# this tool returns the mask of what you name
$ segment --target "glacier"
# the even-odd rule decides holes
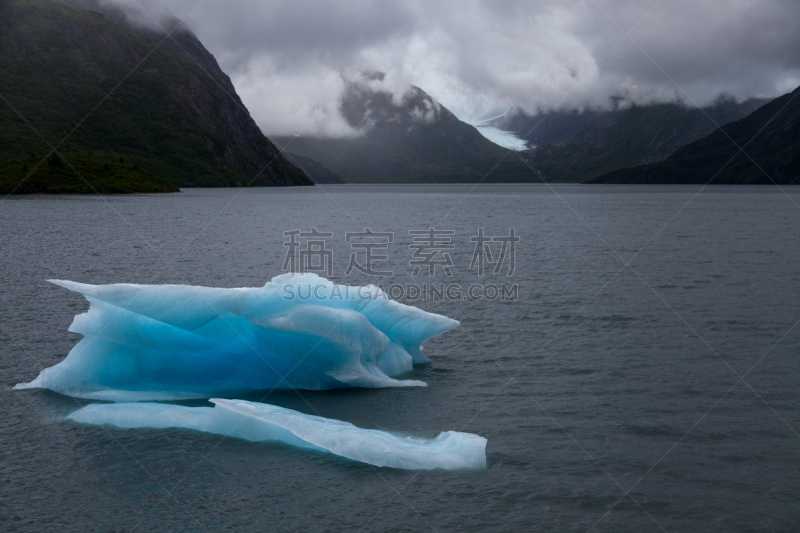
[[[353,460],[377,466],[414,470],[429,469],[486,469],[485,447],[488,440],[477,435],[453,431],[442,432],[435,439],[423,439],[397,435],[383,431],[360,428],[346,422],[309,415],[277,406],[240,400],[210,399],[214,407],[192,407],[155,403],[133,403],[91,404],[72,413],[67,418],[80,423],[99,425],[107,424],[123,428],[184,428],[255,441],[278,441],[297,447],[330,453]]]
[[[422,343],[459,325],[457,321],[390,300],[377,286],[354,287],[338,285],[314,274],[283,274],[258,288],[213,288],[182,285],[86,284],[57,279],[50,282],[83,295],[91,303],[88,312],[76,316],[68,331],[84,335],[62,362],[43,370],[32,382],[16,384],[15,389],[44,388],[75,397],[120,402],[201,398],[236,395],[246,391],[286,388],[321,390],[346,387],[380,387],[425,386],[425,382],[392,378],[413,369],[411,365],[430,361],[422,353]]]

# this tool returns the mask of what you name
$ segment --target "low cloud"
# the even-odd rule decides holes
[[[188,24],[219,61],[266,134],[357,135],[337,111],[337,100],[357,72],[378,70],[389,74],[393,83],[418,85],[461,118],[471,122],[518,105],[531,112],[547,108],[608,107],[614,103],[682,100],[688,104],[708,104],[723,91],[740,99],[755,96],[777,96],[800,85],[800,4],[794,0],[721,0],[710,2],[687,0],[580,0],[574,2],[513,0],[485,1],[469,0],[397,1],[341,0],[337,2],[254,0],[222,2],[190,0],[163,0],[162,5]]]

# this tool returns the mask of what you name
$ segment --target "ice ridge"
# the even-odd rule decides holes
[[[69,330],[84,336],[61,363],[43,370],[32,382],[18,384],[15,388],[45,388],[75,397],[113,401],[131,401],[200,398],[276,388],[320,390],[355,386],[373,387],[425,386],[425,382],[392,378],[412,369],[412,364],[430,361],[421,352],[422,343],[459,325],[457,321],[387,299],[377,286],[344,287],[312,274],[286,274],[274,278],[263,287],[226,289],[177,285],[142,285],[128,284],[94,285],[51,279],[57,285],[82,294],[90,303],[89,312],[76,316]]]
[[[480,469],[486,467],[485,447],[487,440],[477,435],[453,431],[442,432],[435,439],[423,439],[401,436],[379,430],[363,429],[346,422],[309,415],[277,406],[240,400],[210,399],[214,407],[191,407],[154,403],[91,404],[67,416],[73,421],[97,425],[108,424],[123,428],[185,428],[254,441],[278,441],[294,446],[332,454],[376,466],[415,470],[428,469]]]

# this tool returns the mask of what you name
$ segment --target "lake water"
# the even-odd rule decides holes
[[[336,186],[295,189],[198,190],[160,196],[8,198],[0,204],[2,231],[0,306],[0,529],[7,531],[387,531],[797,531],[800,524],[800,188],[657,186],[432,185],[428,186]],[[446,429],[472,432],[488,438],[486,471],[414,471],[380,468],[277,444],[247,442],[184,430],[126,430],[69,423],[62,418],[87,402],[39,390],[10,390],[63,359],[79,337],[66,331],[74,316],[89,308],[82,297],[45,282],[52,277],[91,283],[177,283],[223,287],[258,286],[280,273],[285,260],[284,231],[327,231],[333,279],[357,285],[375,280],[356,271],[344,276],[352,251],[344,232],[394,232],[386,261],[375,265],[394,271],[393,284],[518,285],[518,299],[438,299],[411,303],[459,320],[462,326],[425,345],[432,364],[418,366],[409,378],[427,381],[427,388],[311,392],[269,391],[248,398],[373,428],[431,437]],[[410,231],[432,228],[451,231],[451,277],[438,267],[432,279],[425,268],[414,278]],[[469,271],[475,237],[482,226],[486,236],[518,235],[514,272],[509,277],[510,253],[498,273]],[[494,242],[493,259],[498,260],[500,242]]]

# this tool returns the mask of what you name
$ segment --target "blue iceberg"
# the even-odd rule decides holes
[[[57,280],[51,282],[84,295],[91,305],[87,313],[76,316],[69,330],[84,336],[61,363],[42,371],[37,378],[14,388],[44,388],[75,397],[113,401],[163,400],[225,396],[250,391],[276,388],[329,389],[354,386],[363,387],[425,386],[424,382],[391,378],[411,370],[413,364],[430,361],[420,351],[424,342],[459,325],[457,321],[389,300],[376,286],[352,287],[338,285],[313,274],[287,274],[276,277],[263,287],[226,289],[176,285],[93,285]]]
[[[108,424],[123,428],[184,428],[255,441],[278,441],[294,446],[333,454],[353,460],[377,466],[416,470],[425,469],[478,469],[486,467],[485,447],[487,442],[485,438],[472,434],[452,431],[442,432],[434,440],[399,436],[383,431],[363,429],[346,422],[318,417],[271,405],[240,400],[211,399],[214,407],[190,407],[153,403],[92,404],[73,413],[67,417],[76,422],[99,425]]]

